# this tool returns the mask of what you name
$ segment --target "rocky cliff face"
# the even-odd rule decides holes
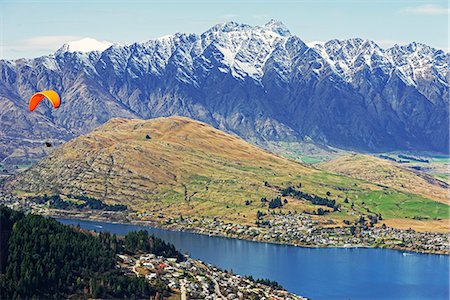
[[[335,40],[324,43],[305,44],[299,37],[292,35],[280,22],[272,21],[263,26],[250,26],[232,22],[217,25],[200,35],[179,33],[147,42],[128,45],[114,45],[101,52],[71,52],[65,46],[52,55],[36,58],[0,62],[0,159],[9,158],[15,149],[35,149],[41,147],[43,140],[51,140],[56,143],[87,132],[114,117],[139,118],[180,115],[200,120],[254,142],[277,140],[288,141],[300,140],[307,137],[316,142],[343,148],[374,151],[408,149],[448,152],[449,132],[449,85],[448,54],[422,44],[413,43],[384,50],[373,42],[361,39]],[[52,88],[60,93],[63,103],[57,111],[43,104],[35,113],[28,113],[25,102],[34,91]]]

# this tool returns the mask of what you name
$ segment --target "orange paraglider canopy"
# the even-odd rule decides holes
[[[30,99],[29,104],[29,110],[32,111],[36,108],[39,103],[45,98],[49,99],[52,104],[54,108],[58,108],[60,105],[60,98],[58,94],[55,91],[51,90],[46,90],[44,91],[38,92],[33,95]]]

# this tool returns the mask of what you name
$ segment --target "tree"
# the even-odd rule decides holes
[[[332,208],[334,208],[336,204],[336,201],[321,197],[317,195],[312,195],[295,189],[291,186],[288,187],[280,191],[282,197],[283,196],[284,197],[289,195],[298,199],[303,199],[309,201],[313,204],[316,205],[323,205]]]
[[[143,299],[156,295],[156,290],[142,278],[124,276],[121,271],[116,269],[117,261],[116,253],[120,253],[132,249],[136,251],[146,249],[151,253],[167,257],[184,258],[173,246],[153,236],[149,236],[147,232],[135,232],[125,237],[125,241],[107,233],[102,233],[95,235],[80,230],[80,228],[64,225],[53,219],[30,214],[26,215],[15,212],[5,207],[0,206],[1,237],[2,245],[0,250],[7,258],[7,262],[0,271],[0,293],[3,299],[58,298],[70,298],[74,295],[85,295],[85,298],[116,298],[120,299],[132,297]],[[133,292],[127,293],[128,287]]]
[[[258,220],[262,219],[265,214],[262,212],[258,210],[257,213],[256,217],[257,217]]]
[[[276,197],[276,198],[271,200],[269,204],[269,208],[272,209],[278,208],[283,206],[282,202],[280,197]]]
[[[360,216],[359,220],[358,221],[359,224],[361,225],[365,225],[366,220],[365,220],[364,216]]]

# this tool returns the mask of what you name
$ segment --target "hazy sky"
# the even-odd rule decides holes
[[[148,1],[64,0],[27,1],[17,0],[0,0],[0,58],[33,57],[48,54],[56,50],[65,42],[85,37],[124,43],[143,41],[178,32],[201,33],[215,24],[231,20],[252,25],[261,25],[273,18],[282,21],[292,32],[306,42],[315,41],[324,41],[335,38],[359,37],[374,40],[384,47],[390,46],[395,43],[404,44],[413,41],[422,42],[448,51],[449,6],[446,0],[432,1],[390,0],[363,0],[341,1],[325,0],[255,1],[249,0],[205,1],[172,1]]]

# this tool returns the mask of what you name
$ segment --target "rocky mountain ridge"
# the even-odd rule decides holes
[[[199,120],[258,144],[270,141],[297,141],[306,139],[340,148],[368,151],[403,150],[420,150],[448,152],[449,132],[449,54],[419,43],[383,49],[374,42],[362,39],[334,40],[323,43],[306,44],[279,22],[273,20],[262,26],[253,26],[231,22],[216,25],[200,35],[179,33],[146,42],[127,45],[113,45],[104,51],[80,52],[64,51],[64,46],[54,54],[32,59],[0,60],[0,160],[43,155],[42,141],[50,140],[56,144],[89,131],[115,117],[148,119],[162,116],[181,115]],[[32,115],[26,110],[26,100],[34,91],[52,88],[61,94],[64,103],[57,111],[44,104]]]

